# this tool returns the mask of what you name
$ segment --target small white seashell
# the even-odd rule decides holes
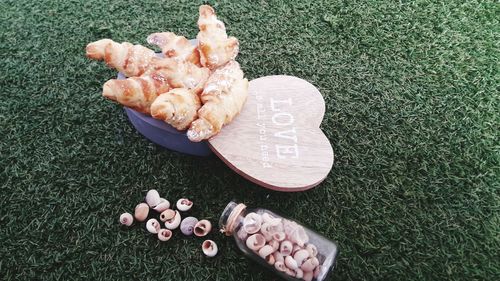
[[[309,253],[310,257],[314,257],[317,256],[318,252],[316,246],[312,244],[307,244],[306,247],[306,249]]]
[[[167,200],[163,198],[160,198],[160,203],[153,208],[156,211],[160,213],[161,213],[166,210],[170,208],[170,202]]]
[[[157,206],[160,202],[160,196],[157,190],[153,189],[152,189],[147,192],[145,200],[149,207],[153,208]]]
[[[174,210],[170,209],[165,209],[160,215],[160,220],[163,222],[170,220],[175,217],[176,213]]]
[[[181,231],[183,234],[188,236],[193,234],[194,229],[195,225],[198,223],[198,219],[197,219],[194,217],[187,217],[183,219],[180,226]]]
[[[298,268],[297,262],[295,260],[292,256],[286,256],[285,259],[285,264],[287,267],[288,268],[294,270]]]
[[[304,244],[308,242],[309,238],[303,227],[299,225],[295,222],[289,220],[285,220],[284,219],[283,224],[284,231],[287,237],[290,241],[295,243],[299,245],[300,247],[304,247]]]
[[[199,237],[201,237],[205,236],[211,231],[212,227],[210,221],[206,220],[201,220],[195,225],[194,230],[194,234]]]
[[[303,278],[303,271],[299,268],[298,267],[295,271],[295,277],[299,279]]]
[[[305,281],[312,281],[313,277],[313,272],[311,271],[307,272],[305,271],[304,270],[302,279]]]
[[[318,278],[319,274],[320,276],[321,270],[321,266],[318,266],[314,269],[313,274],[314,278]]]
[[[288,240],[284,240],[280,245],[280,252],[283,256],[287,256],[291,254],[293,248],[293,244],[289,241]]]
[[[309,258],[301,265],[301,269],[305,272],[309,272],[313,271],[318,264],[315,263],[314,258]]]
[[[129,213],[124,213],[120,215],[120,219],[119,219],[121,224],[124,225],[128,226],[132,225],[133,221],[133,218],[131,214]]]
[[[248,236],[248,233],[242,228],[240,228],[237,233],[237,237],[241,240],[245,240]]]
[[[269,245],[264,245],[263,247],[259,249],[258,253],[260,257],[265,258],[266,258],[274,252],[274,249]]]
[[[261,227],[262,223],[262,217],[258,214],[251,212],[246,215],[243,221],[243,227],[245,231],[249,234],[253,234],[259,231]]]
[[[172,232],[170,230],[166,229],[160,229],[158,232],[158,239],[161,241],[168,241],[172,236]]]
[[[160,230],[160,225],[158,221],[156,219],[152,218],[153,219],[149,219],[146,224],[146,227],[149,232],[155,234]]]
[[[301,266],[303,264],[305,260],[309,258],[309,252],[307,250],[301,249],[303,250],[298,250],[294,255],[293,257],[297,263],[298,266]]]
[[[279,249],[280,245],[280,243],[279,242],[275,240],[272,240],[268,242],[269,243],[267,244],[272,246],[274,251],[277,251]]]
[[[264,246],[266,242],[264,237],[261,234],[257,233],[252,235],[247,238],[246,243],[247,247],[251,249],[252,250],[257,251]]]
[[[285,271],[286,274],[290,276],[295,277],[295,270],[293,270],[287,267]]]
[[[179,212],[177,211],[175,211],[175,215],[173,218],[165,220],[165,227],[168,229],[173,230],[177,228],[180,225],[181,221],[181,216]]]
[[[134,214],[135,219],[140,222],[144,221],[147,217],[149,213],[149,206],[145,203],[141,203],[136,206]]]
[[[211,240],[205,240],[202,244],[202,249],[204,254],[209,257],[213,257],[217,254],[218,250],[218,248],[215,242]]]
[[[272,254],[270,255],[268,255],[265,259],[268,264],[273,265],[274,265],[275,261],[274,255]]]
[[[275,268],[279,271],[284,272],[286,271],[286,267],[284,263],[280,261],[276,261],[274,264]]]
[[[279,261],[284,263],[284,258],[279,251],[274,252],[273,254],[275,261]]]
[[[285,234],[284,232],[277,232],[272,235],[273,239],[279,242],[283,241],[284,240],[286,235]]]
[[[293,255],[291,256],[295,255],[296,252],[303,249],[304,248],[297,245],[294,245],[292,251],[291,255]]]
[[[190,210],[193,205],[193,202],[185,198],[182,198],[177,201],[176,206],[179,211],[186,211]]]
[[[273,220],[274,218],[275,220],[274,216],[273,216],[270,214],[266,212],[262,214],[262,219],[264,223],[267,222],[269,222]]]

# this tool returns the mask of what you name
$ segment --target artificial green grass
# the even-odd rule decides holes
[[[4,0],[0,2],[0,189],[0,280],[275,280],[273,275],[243,257],[232,242],[215,231],[209,236],[219,244],[220,254],[211,260],[204,257],[200,249],[202,239],[183,238],[178,232],[169,243],[162,243],[139,227],[124,229],[117,224],[119,213],[132,210],[151,187],[172,201],[184,195],[195,200],[193,214],[216,223],[221,210],[233,197],[253,206],[260,206],[291,215],[339,243],[341,252],[333,280],[500,280],[499,155],[499,5],[493,1],[237,1],[211,2],[231,34],[241,40],[239,61],[250,79],[273,74],[301,76],[318,87],[326,99],[327,111],[322,126],[337,155],[332,172],[321,185],[310,191],[292,194],[272,192],[244,180],[215,157],[199,158],[164,150],[142,138],[130,124],[120,107],[100,97],[101,85],[116,74],[100,63],[87,60],[84,55],[85,44],[104,37],[142,44],[150,32],[171,31],[190,37],[196,36],[197,3],[190,1],[38,1]]]

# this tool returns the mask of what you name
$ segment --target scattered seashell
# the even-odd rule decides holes
[[[312,281],[313,277],[313,273],[312,271],[306,272],[304,270],[302,279],[305,281]]]
[[[270,255],[268,255],[265,259],[268,264],[273,265],[274,265],[275,261],[274,255],[272,254]]]
[[[181,232],[185,235],[187,235],[188,236],[193,234],[194,228],[198,221],[198,219],[194,217],[187,217],[183,219],[180,225]]]
[[[174,210],[170,209],[165,209],[160,215],[160,220],[163,222],[167,222],[165,221],[170,220],[175,217],[176,213]]]
[[[279,252],[277,251],[273,253],[273,254],[275,261],[279,261],[284,263],[284,258],[282,254]]]
[[[152,189],[148,191],[145,198],[146,203],[152,208],[156,207],[160,202],[160,196],[157,190],[153,189]]]
[[[286,267],[284,263],[280,261],[276,261],[274,264],[275,268],[279,271],[284,272],[286,271]]]
[[[246,243],[247,247],[251,249],[252,250],[257,251],[264,246],[266,242],[264,237],[261,234],[257,233],[252,235],[247,238]]]
[[[268,245],[264,245],[263,247],[259,249],[258,253],[260,257],[265,258],[266,258],[274,252],[274,250],[272,246]]]
[[[285,264],[287,267],[288,268],[294,270],[298,268],[297,262],[295,260],[292,256],[286,256],[285,259]]]
[[[182,198],[177,201],[176,206],[179,211],[186,211],[190,210],[193,205],[193,202],[187,199],[183,198]]]
[[[286,236],[284,232],[277,232],[272,235],[273,239],[279,242],[283,241],[286,237],[284,236]]]
[[[166,229],[160,229],[158,232],[158,239],[162,241],[168,241],[172,236],[172,232],[170,230]]]
[[[152,218],[153,219],[149,219],[146,224],[146,227],[149,232],[155,234],[160,230],[160,225],[158,221],[156,219]]]
[[[298,267],[295,271],[295,277],[299,279],[303,278],[303,271],[299,268]]]
[[[170,202],[167,200],[163,198],[160,198],[160,203],[153,208],[156,211],[160,213],[161,213],[170,208]]]
[[[218,248],[215,242],[211,240],[205,240],[202,244],[202,249],[204,254],[209,257],[213,257],[217,254],[218,250]]]
[[[293,244],[289,241],[288,240],[284,240],[280,245],[280,252],[283,256],[287,256],[291,254],[293,248]]]
[[[317,256],[318,252],[316,246],[312,244],[308,244],[306,245],[306,249],[309,253],[310,255],[310,257],[314,257]]]
[[[145,203],[141,203],[136,206],[134,214],[135,219],[140,222],[144,221],[147,217],[149,213],[149,206]]]
[[[262,223],[262,217],[258,214],[251,212],[246,215],[243,221],[243,227],[245,231],[249,234],[253,234],[259,231],[261,227]]]
[[[272,241],[268,241],[270,242],[267,244],[272,246],[274,251],[277,251],[279,249],[280,245],[280,243],[279,242],[275,240],[270,240]]]
[[[120,215],[120,219],[119,220],[122,225],[131,226],[133,222],[133,218],[131,214],[129,213],[124,213]]]
[[[179,212],[177,211],[175,211],[175,216],[172,218],[166,220],[165,223],[165,227],[168,229],[173,230],[180,226],[181,220],[181,216]]]
[[[298,251],[293,255],[293,257],[297,263],[298,266],[301,266],[304,262],[305,260],[309,258],[309,252],[307,250],[303,249]]]
[[[212,227],[210,221],[206,220],[201,220],[197,222],[194,228],[194,233],[196,236],[201,237],[205,236],[211,231]]]

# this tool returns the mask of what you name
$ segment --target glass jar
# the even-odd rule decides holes
[[[224,210],[220,218],[219,225],[223,233],[228,236],[233,236],[238,247],[248,256],[287,280],[314,280],[319,281],[326,280],[334,266],[338,252],[337,246],[334,242],[311,230],[297,222],[265,209],[259,208],[248,209],[246,205],[230,202]]]

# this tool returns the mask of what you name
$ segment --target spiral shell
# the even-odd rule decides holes
[[[144,221],[147,217],[149,213],[149,206],[145,203],[141,203],[136,206],[134,214],[135,219],[140,222]]]
[[[287,267],[288,268],[294,270],[298,268],[297,262],[295,260],[292,256],[286,256],[285,259],[285,264]]]
[[[301,265],[301,269],[305,272],[309,272],[313,271],[316,267],[317,266],[319,265],[319,260],[318,262],[317,258],[309,258]]]
[[[272,235],[273,239],[279,242],[283,241],[286,237],[286,236],[284,232],[277,232]]]
[[[172,218],[166,220],[165,223],[165,227],[168,229],[173,230],[177,228],[180,224],[181,222],[181,216],[179,212],[177,211],[175,211],[175,216]]]
[[[170,209],[165,209],[160,215],[160,220],[163,222],[167,222],[165,221],[170,220],[174,218],[176,214],[176,212],[174,210]]]
[[[310,256],[310,257],[314,257],[317,256],[318,252],[317,247],[313,244],[307,244],[306,246],[306,250],[309,252]]]
[[[293,256],[299,267],[300,266],[304,263],[305,260],[309,258],[309,252],[307,250],[303,249],[302,250],[298,250]]]
[[[281,241],[280,248],[280,252],[283,256],[287,256],[291,254],[293,248],[293,244],[290,241],[286,240],[282,242]]]
[[[133,222],[133,218],[131,214],[129,213],[124,213],[120,215],[120,219],[119,220],[122,225],[131,226]]]
[[[252,212],[246,215],[243,221],[243,227],[245,231],[249,234],[253,234],[259,231],[261,227],[262,222],[262,218],[259,214]]]
[[[194,233],[196,236],[201,237],[205,236],[211,231],[212,227],[210,221],[206,220],[201,220],[197,222],[194,228]]]
[[[211,240],[205,240],[202,244],[202,250],[205,255],[209,257],[213,257],[217,254],[218,250],[218,248],[215,242]]]
[[[259,256],[265,259],[266,258],[274,252],[274,250],[272,246],[268,245],[265,245],[261,248],[260,248],[258,252]]]
[[[182,198],[177,201],[176,206],[179,211],[187,211],[191,209],[193,205],[193,202],[185,198]]]
[[[161,241],[168,241],[172,236],[172,232],[170,230],[166,229],[160,229],[158,232],[158,239]]]
[[[257,251],[264,246],[266,242],[264,237],[261,234],[257,233],[252,235],[247,238],[246,243],[247,247],[255,251]]]
[[[284,258],[282,254],[278,251],[275,251],[273,254],[275,261],[279,261],[284,263]]]
[[[152,218],[153,219],[149,219],[146,224],[146,228],[150,233],[157,234],[160,229],[160,225],[158,221],[156,219]]]
[[[193,234],[194,228],[198,221],[198,219],[194,217],[187,217],[183,219],[180,226],[181,231],[183,234],[188,236]]]
[[[295,277],[299,279],[303,278],[303,271],[299,268],[298,267],[295,271]]]
[[[156,207],[160,202],[160,196],[157,190],[153,189],[152,189],[148,191],[145,198],[146,203],[152,208]]]
[[[156,211],[160,213],[161,213],[170,208],[170,202],[167,200],[163,198],[160,198],[160,203],[153,208]]]
[[[285,272],[287,268],[286,267],[284,263],[285,262],[277,261],[274,264],[274,266],[278,271]]]
[[[279,242],[275,240],[270,240],[272,241],[269,241],[268,245],[272,246],[274,251],[277,251],[279,249],[280,245],[280,243]]]

